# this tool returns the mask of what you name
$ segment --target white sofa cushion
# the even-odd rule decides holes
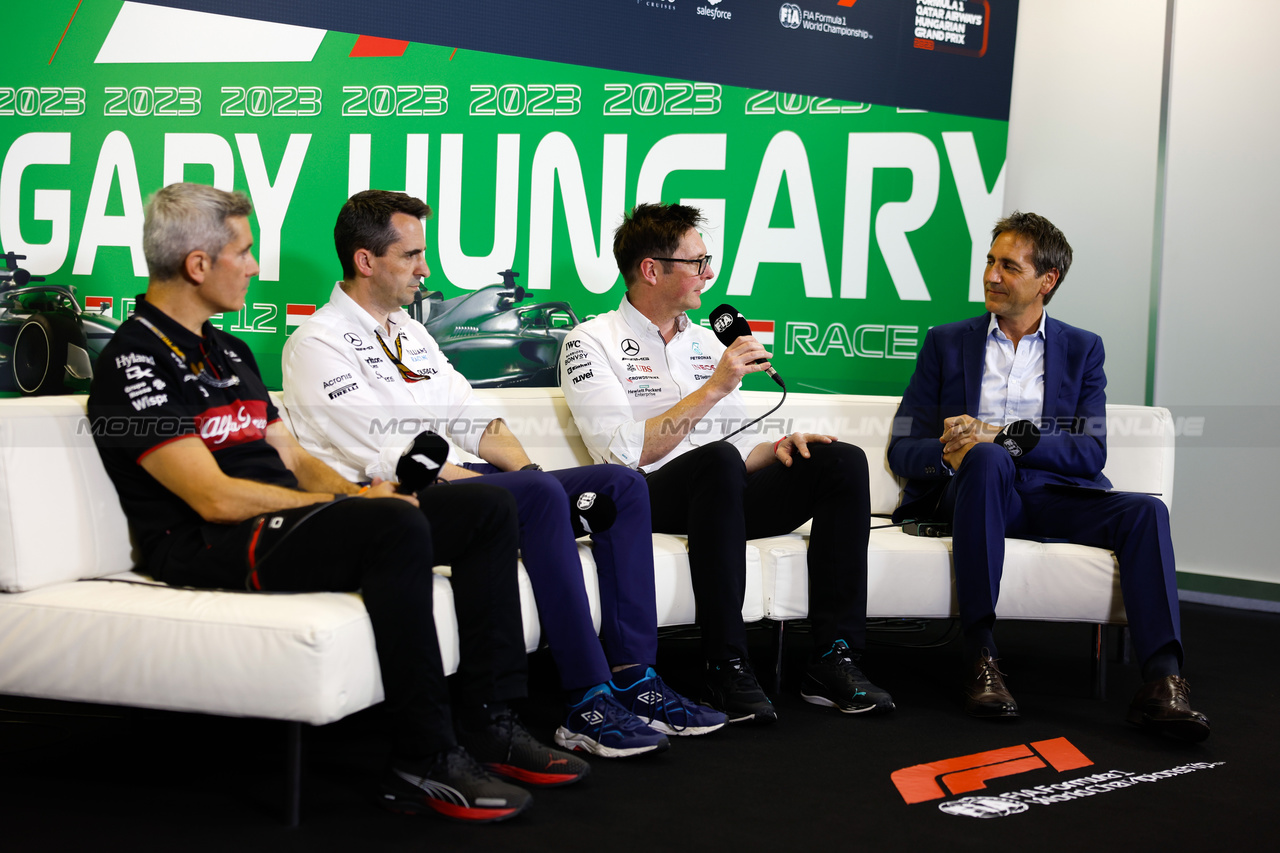
[[[139,584],[97,580],[52,585],[26,592],[0,595],[0,693],[163,709],[327,723],[382,700],[382,689],[372,632],[366,611],[358,595],[337,593],[262,594],[182,589],[148,582],[128,572],[114,577]],[[457,648],[452,596],[446,579],[436,578],[434,612],[442,642],[442,657],[456,666]]]
[[[126,571],[134,566],[126,521],[115,491],[101,463],[85,418],[85,397],[48,397],[4,400],[4,411],[0,421],[0,591],[16,592],[79,579],[100,577]]]

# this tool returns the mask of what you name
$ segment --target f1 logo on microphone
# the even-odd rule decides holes
[[[1031,771],[1051,766],[1060,773],[1094,764],[1064,737],[1054,739],[1040,741],[907,767],[893,772],[891,778],[906,803],[912,804],[983,789],[987,780]]]

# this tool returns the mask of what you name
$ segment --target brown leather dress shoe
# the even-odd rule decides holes
[[[1210,735],[1210,723],[1205,715],[1192,709],[1189,703],[1190,684],[1180,675],[1170,675],[1143,685],[1132,700],[1126,721],[1181,740],[1200,743]]]
[[[1011,719],[1019,717],[1018,705],[1003,682],[1003,674],[996,666],[996,660],[990,656],[989,650],[983,648],[981,655],[972,665],[970,674],[965,683],[964,689],[966,713],[973,717],[1003,719]]]

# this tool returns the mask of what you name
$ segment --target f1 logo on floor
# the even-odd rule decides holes
[[[907,804],[912,804],[983,789],[987,780],[1031,771],[1051,766],[1060,773],[1094,764],[1064,737],[1046,740],[911,766],[893,772],[890,777]]]

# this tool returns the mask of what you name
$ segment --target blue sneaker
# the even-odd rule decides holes
[[[666,750],[670,745],[666,736],[650,727],[619,703],[612,693],[608,684],[602,684],[590,689],[579,703],[571,708],[566,723],[558,728],[554,736],[556,743],[569,750],[582,751],[606,757],[627,757]]]
[[[629,687],[621,688],[611,680],[609,684],[618,702],[655,730],[668,735],[681,736],[703,735],[721,728],[727,723],[727,716],[723,712],[693,703],[671,689],[650,666],[642,678]]]

